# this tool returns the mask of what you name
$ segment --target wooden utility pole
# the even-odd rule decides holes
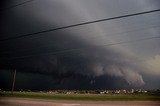
[[[12,89],[12,93],[13,93],[15,85],[16,74],[16,70],[15,68],[13,78]]]

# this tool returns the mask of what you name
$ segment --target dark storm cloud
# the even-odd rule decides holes
[[[77,52],[77,51],[69,53],[60,54],[53,56],[44,56],[36,58],[22,59],[17,60],[12,63],[17,70],[24,72],[38,73],[52,76],[53,78],[59,82],[65,83],[64,79],[69,80],[76,76],[77,78],[80,74],[80,76],[85,77],[91,80],[94,80],[94,78],[99,77],[106,75],[112,77],[116,77],[124,79],[129,85],[139,86],[144,84],[142,77],[139,73],[135,71],[134,65],[130,63],[129,59],[110,49],[106,50],[103,49],[105,48],[94,48],[96,47],[88,49],[82,50]],[[81,78],[77,80],[81,81]],[[75,81],[74,84],[76,84]]]
[[[36,38],[32,38],[32,42],[31,42],[30,38],[28,41],[26,39],[22,42],[16,42],[9,44],[15,48],[19,45],[24,42],[30,42],[30,43],[23,46],[18,46],[18,50],[8,52],[5,56],[2,52],[2,57],[9,57],[10,55],[11,58],[15,56],[31,55],[31,57],[25,58],[14,59],[14,58],[8,61],[9,65],[12,64],[12,67],[17,69],[18,71],[26,73],[38,73],[46,75],[53,76],[52,77],[56,83],[61,84],[56,86],[64,87],[64,88],[68,86],[71,84],[73,89],[73,86],[77,84],[76,82],[81,82],[81,83],[85,82],[87,88],[91,88],[88,85],[97,78],[102,76],[104,77],[105,75],[110,77],[111,82],[113,81],[115,82],[114,78],[117,77],[123,79],[123,83],[127,85],[127,83],[131,85],[143,85],[144,83],[143,78],[142,80],[141,75],[137,74],[139,73],[134,71],[134,68],[127,57],[123,56],[123,54],[117,52],[111,49],[112,48],[98,47],[92,46],[86,42],[82,41],[80,41],[72,36],[68,33],[64,33],[60,32],[62,33],[56,33],[54,37],[54,45],[57,45],[55,46],[49,46],[48,44],[47,48],[43,47],[39,49],[38,48],[32,49],[35,47],[32,47],[31,43],[33,43]],[[41,54],[53,52],[57,50],[65,50],[65,48],[78,48],[81,47],[87,47],[87,49],[77,50],[66,53],[56,54],[58,55],[38,56],[38,55]],[[23,51],[23,47],[25,46],[29,48],[29,50],[27,51]],[[44,39],[39,39],[43,41],[46,40],[50,41],[48,37],[50,37],[50,35]],[[112,85],[116,86],[116,84],[114,83],[110,83],[110,88]],[[61,37],[56,37],[56,35],[61,35]],[[33,53],[37,56],[35,57],[30,54],[34,54]],[[76,77],[76,81],[71,80]],[[86,83],[84,80],[81,79],[86,79]],[[104,83],[102,83],[101,88],[103,84]],[[63,86],[63,85],[67,85],[67,86]],[[64,37],[67,36],[67,38]]]
[[[46,89],[52,88],[87,89],[101,89],[110,88],[110,89],[118,87],[119,88],[138,87],[143,85],[146,83],[148,76],[143,73],[144,68],[141,65],[137,63],[138,60],[135,55],[129,54],[134,52],[129,49],[136,47],[134,46],[127,45],[111,47],[113,46],[107,47],[98,46],[96,45],[106,44],[119,40],[134,39],[139,37],[134,36],[130,37],[115,37],[113,36],[107,37],[103,35],[111,34],[114,35],[114,32],[118,32],[129,31],[125,29],[141,28],[138,22],[143,20],[144,17],[138,17],[141,19],[137,20],[136,18],[127,19],[130,26],[131,27],[127,27],[123,22],[119,24],[115,21],[107,23],[103,23],[94,25],[90,25],[51,32],[44,33],[30,37],[26,37],[19,39],[12,40],[3,42],[0,42],[0,61],[1,65],[0,67],[4,68],[17,69],[19,74],[17,79],[17,83],[19,87],[27,87],[21,83],[25,82],[29,84],[34,80],[26,80],[20,81],[23,77],[31,79],[39,80],[43,83],[37,85],[39,89],[42,85],[47,83],[49,85],[45,85]],[[40,2],[36,1],[27,5],[9,10],[2,16],[1,21],[2,27],[0,32],[1,34],[1,39],[34,32],[48,29],[72,24],[82,22],[88,20],[107,17],[111,16],[118,13],[119,14],[121,13],[117,5],[116,12],[113,11],[105,13],[104,10],[109,10],[106,8],[114,8],[107,6],[109,1],[101,0],[99,5],[95,1],[90,4],[88,0],[86,4],[90,6],[82,8],[84,1],[82,2],[69,0],[65,1],[55,1],[57,0],[49,1],[51,0],[46,1],[40,0]],[[141,8],[141,6],[136,6],[139,4],[133,4],[131,10],[138,10],[135,7]],[[99,7],[100,4],[104,7],[97,10],[94,5]],[[137,51],[146,52],[140,49]],[[66,53],[65,50],[72,50]],[[32,83],[31,87],[36,88]],[[126,4],[122,2],[118,5]],[[100,14],[101,9],[104,13]],[[122,11],[129,7],[128,5]],[[102,36],[102,39],[97,39]],[[142,43],[141,47],[145,46]],[[81,49],[75,50],[78,48],[83,48]],[[37,75],[35,79],[33,76]],[[128,3],[132,5],[132,2]],[[92,38],[96,36],[98,38]],[[112,5],[115,1],[111,3]],[[95,9],[98,11],[93,11]]]

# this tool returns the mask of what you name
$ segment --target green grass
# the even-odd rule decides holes
[[[143,94],[145,93],[131,94],[55,94],[36,92],[13,92],[15,93],[7,92],[0,92],[0,97],[12,97],[29,98],[45,99],[62,100],[82,100],[89,101],[87,100],[92,101],[104,101],[121,100],[125,100],[123,101],[128,100],[160,100],[160,94],[147,93]]]

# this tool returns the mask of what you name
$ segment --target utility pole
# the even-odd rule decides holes
[[[15,85],[16,74],[16,70],[15,68],[13,78],[12,89],[12,93],[13,93]]]

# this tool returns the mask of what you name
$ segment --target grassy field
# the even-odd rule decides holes
[[[114,100],[112,101],[117,100],[126,100],[124,101],[129,100],[159,100],[160,102],[160,94],[150,93],[144,93],[128,94],[54,94],[50,93],[36,92],[13,92],[15,93],[7,92],[0,92],[0,97],[12,97],[29,98],[45,99],[62,100],[76,100],[93,101],[107,101]]]

